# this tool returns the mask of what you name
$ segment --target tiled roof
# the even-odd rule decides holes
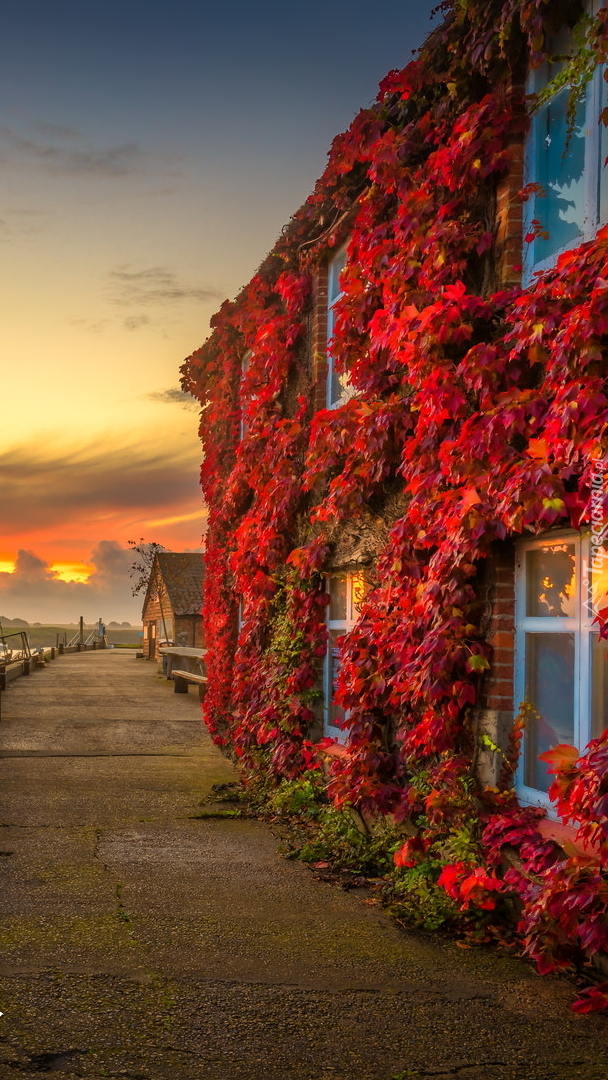
[[[199,614],[202,609],[202,596],[204,573],[204,559],[202,553],[184,553],[162,552],[156,555],[162,579],[166,588],[174,615],[180,615]]]

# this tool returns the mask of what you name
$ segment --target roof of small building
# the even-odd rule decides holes
[[[204,570],[204,558],[201,552],[176,553],[172,552],[161,552],[156,555],[159,570],[175,616],[201,613],[202,605]]]

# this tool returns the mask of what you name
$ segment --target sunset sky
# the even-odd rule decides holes
[[[2,0],[0,51],[0,251],[3,299],[0,326],[0,616],[33,620],[139,620],[142,599],[130,597],[128,540],[143,537],[177,551],[198,549],[205,526],[198,481],[200,458],[197,409],[178,395],[179,363],[208,336],[209,316],[247,281],[322,171],[331,140],[376,93],[378,82],[389,69],[404,66],[430,29],[434,0],[382,0],[373,8],[358,0],[228,2],[197,0]]]

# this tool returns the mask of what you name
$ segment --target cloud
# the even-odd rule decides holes
[[[13,573],[0,573],[0,609],[7,618],[22,618],[30,622],[76,622],[81,614],[89,624],[101,616],[108,622],[113,618],[137,622],[141,614],[141,598],[132,598],[131,584],[128,572],[133,560],[132,551],[113,540],[101,540],[94,548],[90,556],[93,572],[87,583],[61,580],[47,563],[32,551],[21,549],[17,554],[15,569]]]
[[[158,444],[121,444],[111,439],[84,447],[57,449],[23,445],[0,452],[0,504],[3,510],[0,531],[3,535],[22,536],[33,529],[61,526],[64,531],[70,521],[106,521],[115,515],[126,521],[138,521],[164,513],[182,513],[200,498],[198,483],[199,461],[198,448],[190,441],[184,446],[177,440],[173,446],[160,439]]]
[[[157,266],[138,271],[132,271],[129,264],[122,264],[109,272],[110,288],[109,298],[113,303],[126,306],[170,304],[188,300],[206,301],[222,299],[221,294],[214,288],[188,285],[179,282],[174,271],[164,266]]]
[[[0,241],[5,242],[38,234],[43,231],[47,223],[46,215],[42,212],[34,209],[6,207],[2,210],[6,216],[0,221]]]
[[[82,131],[71,126],[54,124],[50,122],[35,120],[32,125],[35,130],[43,134],[63,139],[81,139],[83,134]]]
[[[125,318],[123,325],[128,331],[135,331],[151,324],[151,319],[145,315],[133,315]]]
[[[5,126],[0,125],[0,153],[26,164],[32,164],[49,172],[79,175],[93,175],[113,178],[140,171],[146,155],[135,141],[116,146],[96,149],[85,146],[60,145],[61,141],[72,143],[76,141],[84,142],[83,138],[75,129],[46,125],[44,133],[52,137],[47,142],[25,137]]]
[[[15,569],[12,576],[17,580],[25,582],[38,582],[45,579],[51,580],[55,578],[55,572],[50,570],[48,564],[42,559],[36,556],[34,552],[23,549],[19,549],[16,556],[15,565]]]
[[[107,319],[103,319],[95,320],[81,317],[70,320],[71,324],[90,333],[98,334],[103,332],[111,323],[111,320]]]
[[[88,583],[89,587],[102,589],[118,582],[124,584],[130,567],[133,561],[133,554],[130,548],[122,548],[118,541],[108,540],[100,540],[91,553],[90,560],[95,569]]]
[[[146,399],[162,404],[176,404],[188,410],[197,411],[200,409],[200,403],[188,393],[183,391],[179,387],[175,387],[162,391],[155,391],[146,395]]]

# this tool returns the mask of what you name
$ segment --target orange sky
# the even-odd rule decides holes
[[[196,406],[179,392],[179,365],[208,336],[210,316],[249,279],[293,212],[305,200],[322,171],[331,140],[376,93],[378,82],[390,68],[403,66],[428,32],[434,0],[382,0],[382,18],[372,20],[364,0],[251,5],[239,0],[230,5],[145,3],[20,0],[4,9],[0,45],[0,168],[0,271],[2,298],[0,341],[0,617],[45,621],[138,620],[142,601],[130,596],[128,540],[143,537],[177,551],[200,548],[205,521],[198,482],[201,454]]]
[[[0,521],[0,616],[25,618],[29,621],[76,621],[81,613],[89,621],[99,618],[138,621],[142,598],[131,598],[128,568],[133,558],[127,541],[152,540],[172,550],[196,550],[201,544],[205,521],[198,481],[200,445],[196,436],[197,413],[190,408],[178,410],[183,416],[177,423],[169,418],[162,428],[170,449],[140,442],[109,445],[108,438],[83,446],[48,442],[38,451],[14,444],[0,451],[0,467],[3,515]]]

